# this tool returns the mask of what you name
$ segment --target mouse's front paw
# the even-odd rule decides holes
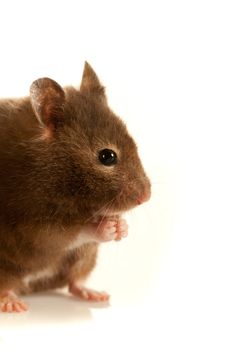
[[[128,233],[128,225],[125,219],[120,218],[117,222],[117,234],[115,238],[116,241],[118,241],[122,239],[123,238],[127,237]]]
[[[96,236],[101,240],[99,241],[104,242],[114,240],[118,241],[127,236],[128,232],[128,226],[125,219],[120,218],[116,219],[108,218],[102,218],[100,222],[97,225]]]

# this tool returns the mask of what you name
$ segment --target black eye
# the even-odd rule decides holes
[[[117,163],[117,156],[115,152],[113,150],[109,149],[104,149],[99,152],[99,159],[102,164],[106,166],[111,166]]]

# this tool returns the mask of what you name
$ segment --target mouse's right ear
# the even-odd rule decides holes
[[[84,93],[92,96],[105,104],[107,103],[107,101],[104,88],[100,82],[98,77],[94,70],[93,69],[87,61],[85,61],[85,62],[80,89],[81,93]]]
[[[65,95],[64,91],[58,83],[51,79],[47,78],[42,78],[33,82],[30,88],[30,97],[32,106],[37,118],[41,124],[45,126],[52,132],[63,122],[64,116]]]

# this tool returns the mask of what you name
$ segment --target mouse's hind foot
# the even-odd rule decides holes
[[[106,292],[101,291],[97,291],[83,287],[84,286],[77,285],[74,283],[70,283],[69,286],[69,292],[75,296],[79,297],[81,299],[86,301],[99,302],[105,302],[109,301],[110,297]]]
[[[28,307],[26,303],[25,303],[20,299],[18,297],[13,291],[8,291],[4,293],[1,293],[0,296],[0,312],[4,312],[8,313],[17,312],[17,313],[24,312],[28,310]]]

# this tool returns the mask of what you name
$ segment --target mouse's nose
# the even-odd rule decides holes
[[[149,200],[151,196],[151,192],[149,188],[148,190],[147,190],[142,194],[144,195],[139,196],[137,199],[137,204],[140,205]]]

